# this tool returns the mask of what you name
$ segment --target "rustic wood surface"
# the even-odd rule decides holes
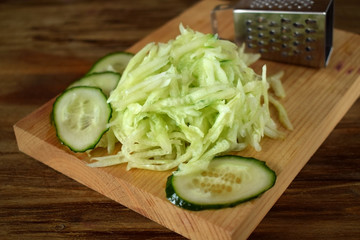
[[[48,3],[40,1],[1,1],[0,6],[0,105],[1,109],[0,144],[0,239],[182,239],[184,238],[134,212],[106,198],[27,156],[18,151],[12,127],[14,123],[52,98],[68,85],[72,81],[86,72],[94,60],[111,51],[126,49],[172,18],[191,6],[197,1],[156,2],[138,1],[133,3],[116,1],[74,1],[70,4],[59,1]],[[357,239],[360,233],[359,143],[359,110],[360,104],[358,100],[307,164],[253,233],[249,239]],[[358,18],[359,4],[355,1],[335,1],[335,27],[359,33]]]

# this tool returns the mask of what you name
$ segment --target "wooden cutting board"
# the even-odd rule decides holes
[[[269,74],[282,70],[286,72],[283,81],[287,96],[282,102],[286,108],[295,129],[291,132],[286,131],[287,135],[285,140],[273,140],[266,138],[261,142],[262,152],[255,152],[251,148],[237,154],[255,157],[267,162],[270,167],[276,171],[278,178],[275,186],[259,198],[233,208],[195,212],[184,210],[177,207],[168,202],[165,197],[165,187],[166,179],[172,172],[155,172],[137,169],[126,171],[124,165],[102,168],[90,168],[85,164],[89,157],[85,154],[74,154],[60,144],[56,138],[54,129],[50,124],[49,116],[54,99],[46,103],[41,107],[15,124],[14,129],[19,149],[23,152],[56,170],[143,215],[184,236],[193,239],[246,239],[278,199],[298,173],[311,157],[351,106],[359,96],[360,90],[360,35],[334,30],[334,49],[328,67],[321,69],[316,69],[261,60],[254,65],[254,70],[259,71],[263,64],[267,65]],[[151,41],[165,42],[179,34],[178,27],[180,22],[196,30],[203,32],[211,32],[210,21],[210,10],[220,2],[212,1],[202,1],[131,47],[129,51],[135,52]],[[230,37],[233,31],[229,28],[225,30]]]

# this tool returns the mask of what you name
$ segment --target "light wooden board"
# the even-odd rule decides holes
[[[136,170],[126,171],[124,165],[102,168],[91,168],[86,165],[88,158],[85,154],[74,154],[60,144],[56,138],[54,130],[50,124],[49,117],[52,106],[53,100],[46,103],[41,107],[15,124],[14,129],[19,149],[23,152],[62,173],[141,214],[186,237],[193,239],[246,239],[278,199],[298,173],[311,157],[351,106],[359,96],[360,90],[360,36],[335,29],[334,36],[334,49],[328,67],[323,69],[316,69],[265,61],[260,61],[253,66],[258,72],[263,64],[267,65],[270,74],[282,70],[286,71],[283,82],[288,96],[282,102],[286,108],[295,128],[293,132],[287,132],[286,140],[273,140],[266,138],[262,141],[262,152],[256,152],[250,149],[239,153],[240,155],[256,157],[267,162],[268,165],[276,171],[278,178],[275,186],[259,198],[233,208],[195,212],[184,210],[174,206],[166,200],[164,191],[166,180],[171,172],[154,172],[143,170]],[[202,1],[128,49],[135,52],[151,41],[157,41],[165,42],[179,34],[178,27],[180,22],[196,30],[204,32],[211,32],[209,15],[212,8],[220,2]],[[231,27],[227,33],[231,35]]]

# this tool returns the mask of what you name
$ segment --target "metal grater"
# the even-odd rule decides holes
[[[240,44],[245,43],[247,52],[257,52],[261,53],[262,58],[277,61],[308,66],[315,67],[323,67],[327,65],[332,48],[333,28],[333,0],[241,0],[233,6],[233,12],[235,36],[235,43]],[[225,8],[218,8],[217,10]],[[213,26],[215,22],[213,19]]]

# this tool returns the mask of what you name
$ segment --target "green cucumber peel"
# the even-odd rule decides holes
[[[234,207],[240,204],[257,198],[274,186],[276,181],[276,173],[267,166],[265,162],[254,158],[226,155],[212,159],[216,161],[225,161],[217,165],[226,164],[229,159],[235,160],[232,165],[230,163],[231,168],[221,175],[220,167],[207,172],[212,174],[204,174],[205,170],[198,173],[193,173],[188,176],[180,176],[183,180],[187,180],[184,184],[174,183],[175,179],[180,177],[176,175],[176,172],[168,177],[165,191],[167,199],[173,204],[181,208],[193,211],[197,211],[213,209],[218,209]],[[263,178],[259,180],[255,178],[258,176],[252,176],[251,181],[247,181],[246,183],[242,183],[240,179],[241,175],[236,175],[237,170],[242,167],[242,163],[246,163],[247,168],[242,171],[254,172],[258,172]],[[247,186],[242,186],[242,188],[249,189],[256,188],[256,185],[260,185],[256,191],[245,191],[239,194],[235,191],[241,191],[241,187],[236,188],[235,184],[247,184]],[[221,201],[212,199],[222,194],[226,196],[221,197]],[[233,191],[234,198],[226,195]],[[186,188],[181,191],[179,194],[179,188]],[[205,194],[203,189],[210,191]],[[192,197],[199,194],[199,198]],[[189,177],[192,181],[185,179]],[[250,171],[252,167],[255,171]],[[227,189],[233,187],[231,191]],[[197,184],[192,184],[197,181]],[[237,183],[233,182],[240,181]]]

